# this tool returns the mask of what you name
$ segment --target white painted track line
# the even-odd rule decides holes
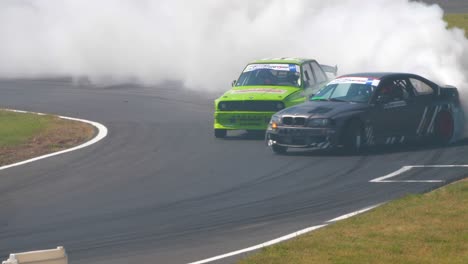
[[[326,224],[314,226],[292,233],[270,241],[265,242],[261,244],[213,257],[202,260],[189,263],[187,264],[203,264],[230,257],[251,251],[257,250],[270,245],[276,244],[281,242],[298,236],[315,230],[326,226],[331,223],[349,218],[373,209],[383,204],[378,204],[360,210],[337,217],[332,219],[325,222]],[[397,176],[409,171],[414,168],[468,168],[468,165],[413,165],[411,166],[404,166],[396,171],[386,175],[369,181],[375,183],[392,183],[396,182],[409,183],[433,183],[446,182],[443,180],[387,180]]]
[[[211,262],[236,255],[237,255],[251,251],[252,251],[276,244],[281,242],[298,236],[326,226],[326,224],[322,225],[320,225],[314,226],[300,230],[296,232],[283,236],[279,238],[262,243],[254,246],[239,250],[228,253],[213,257],[202,260],[189,263],[187,264],[202,264]]]
[[[306,228],[284,236],[250,247],[213,257],[202,260],[189,263],[187,264],[202,264],[211,262],[230,257],[244,253],[256,250],[282,242],[296,237],[301,235],[318,229],[326,226],[329,224],[321,224],[323,225],[318,225]],[[325,222],[330,223],[346,219],[373,209],[381,205],[382,204],[378,204],[341,216]]]
[[[370,182],[382,182],[387,179],[390,178],[397,176],[403,173],[412,169],[412,166],[403,166],[402,168],[396,171],[384,176],[371,180]]]
[[[395,177],[404,173],[414,168],[468,168],[468,165],[414,165],[410,166],[404,166],[398,170],[396,171],[386,175],[369,181],[369,182],[376,183],[438,183],[445,182],[445,180],[387,180],[394,177]]]
[[[357,211],[340,216],[335,218],[328,221],[327,222],[329,223],[338,221],[346,219],[371,210],[381,205],[382,204],[376,204],[378,205],[371,206]]]
[[[91,145],[96,143],[106,137],[108,132],[107,128],[103,125],[99,123],[92,121],[81,119],[63,116],[59,116],[60,118],[70,120],[82,122],[87,123],[92,125],[98,129],[98,134],[92,139],[80,145],[64,150],[37,157],[16,163],[7,165],[0,167],[0,170],[4,170],[13,167],[22,165],[43,159],[62,154],[70,152],[87,147]],[[2,109],[8,111],[22,113],[30,113],[40,115],[45,115],[44,113],[40,113],[8,109]]]

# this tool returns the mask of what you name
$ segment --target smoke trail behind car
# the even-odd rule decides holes
[[[218,91],[227,90],[231,80],[236,78],[247,61],[263,57],[296,56],[317,58],[321,63],[338,64],[341,73],[364,71],[401,71],[417,73],[445,84],[457,86],[462,92],[462,98],[468,98],[468,41],[460,29],[446,29],[446,23],[442,20],[443,12],[439,6],[404,0],[263,0],[256,1],[246,0],[229,1],[215,0],[184,1],[180,0],[99,0],[5,0],[0,2],[0,33],[2,40],[0,47],[0,77],[74,76],[78,78],[85,76],[94,82],[122,82],[130,80],[146,84],[156,84],[166,80],[182,80],[187,87]]]

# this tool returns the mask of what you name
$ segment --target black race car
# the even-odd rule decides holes
[[[441,143],[449,143],[460,137],[463,132],[464,119],[457,89],[451,86],[440,86],[418,75],[405,73],[361,73],[341,76],[330,82],[313,96],[307,102],[281,110],[272,116],[266,134],[266,141],[275,153],[285,153],[288,148],[314,148],[323,149],[341,147],[350,152],[357,152],[364,146],[369,146],[381,144],[400,144],[410,141],[428,139]]]

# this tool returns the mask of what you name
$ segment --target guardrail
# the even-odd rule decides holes
[[[64,247],[58,247],[55,249],[44,250],[18,253],[12,253],[7,260],[2,262],[2,264],[68,264],[68,259]]]

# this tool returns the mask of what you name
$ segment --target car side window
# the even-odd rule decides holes
[[[315,83],[314,74],[313,76],[312,70],[309,64],[304,64],[303,67],[304,85],[305,88],[308,88],[312,87]]]
[[[431,86],[424,82],[420,80],[412,78],[409,79],[417,95],[424,95],[433,94],[434,92],[434,91]]]
[[[321,68],[318,64],[317,62],[312,62],[311,64],[313,72],[314,72],[316,79],[317,83],[321,83],[326,81],[327,79],[326,75],[324,73]]]
[[[378,95],[380,97],[385,97],[385,101],[398,101],[405,100],[409,99],[410,95],[408,91],[410,87],[407,80],[403,79],[394,79],[385,82],[381,84]]]

